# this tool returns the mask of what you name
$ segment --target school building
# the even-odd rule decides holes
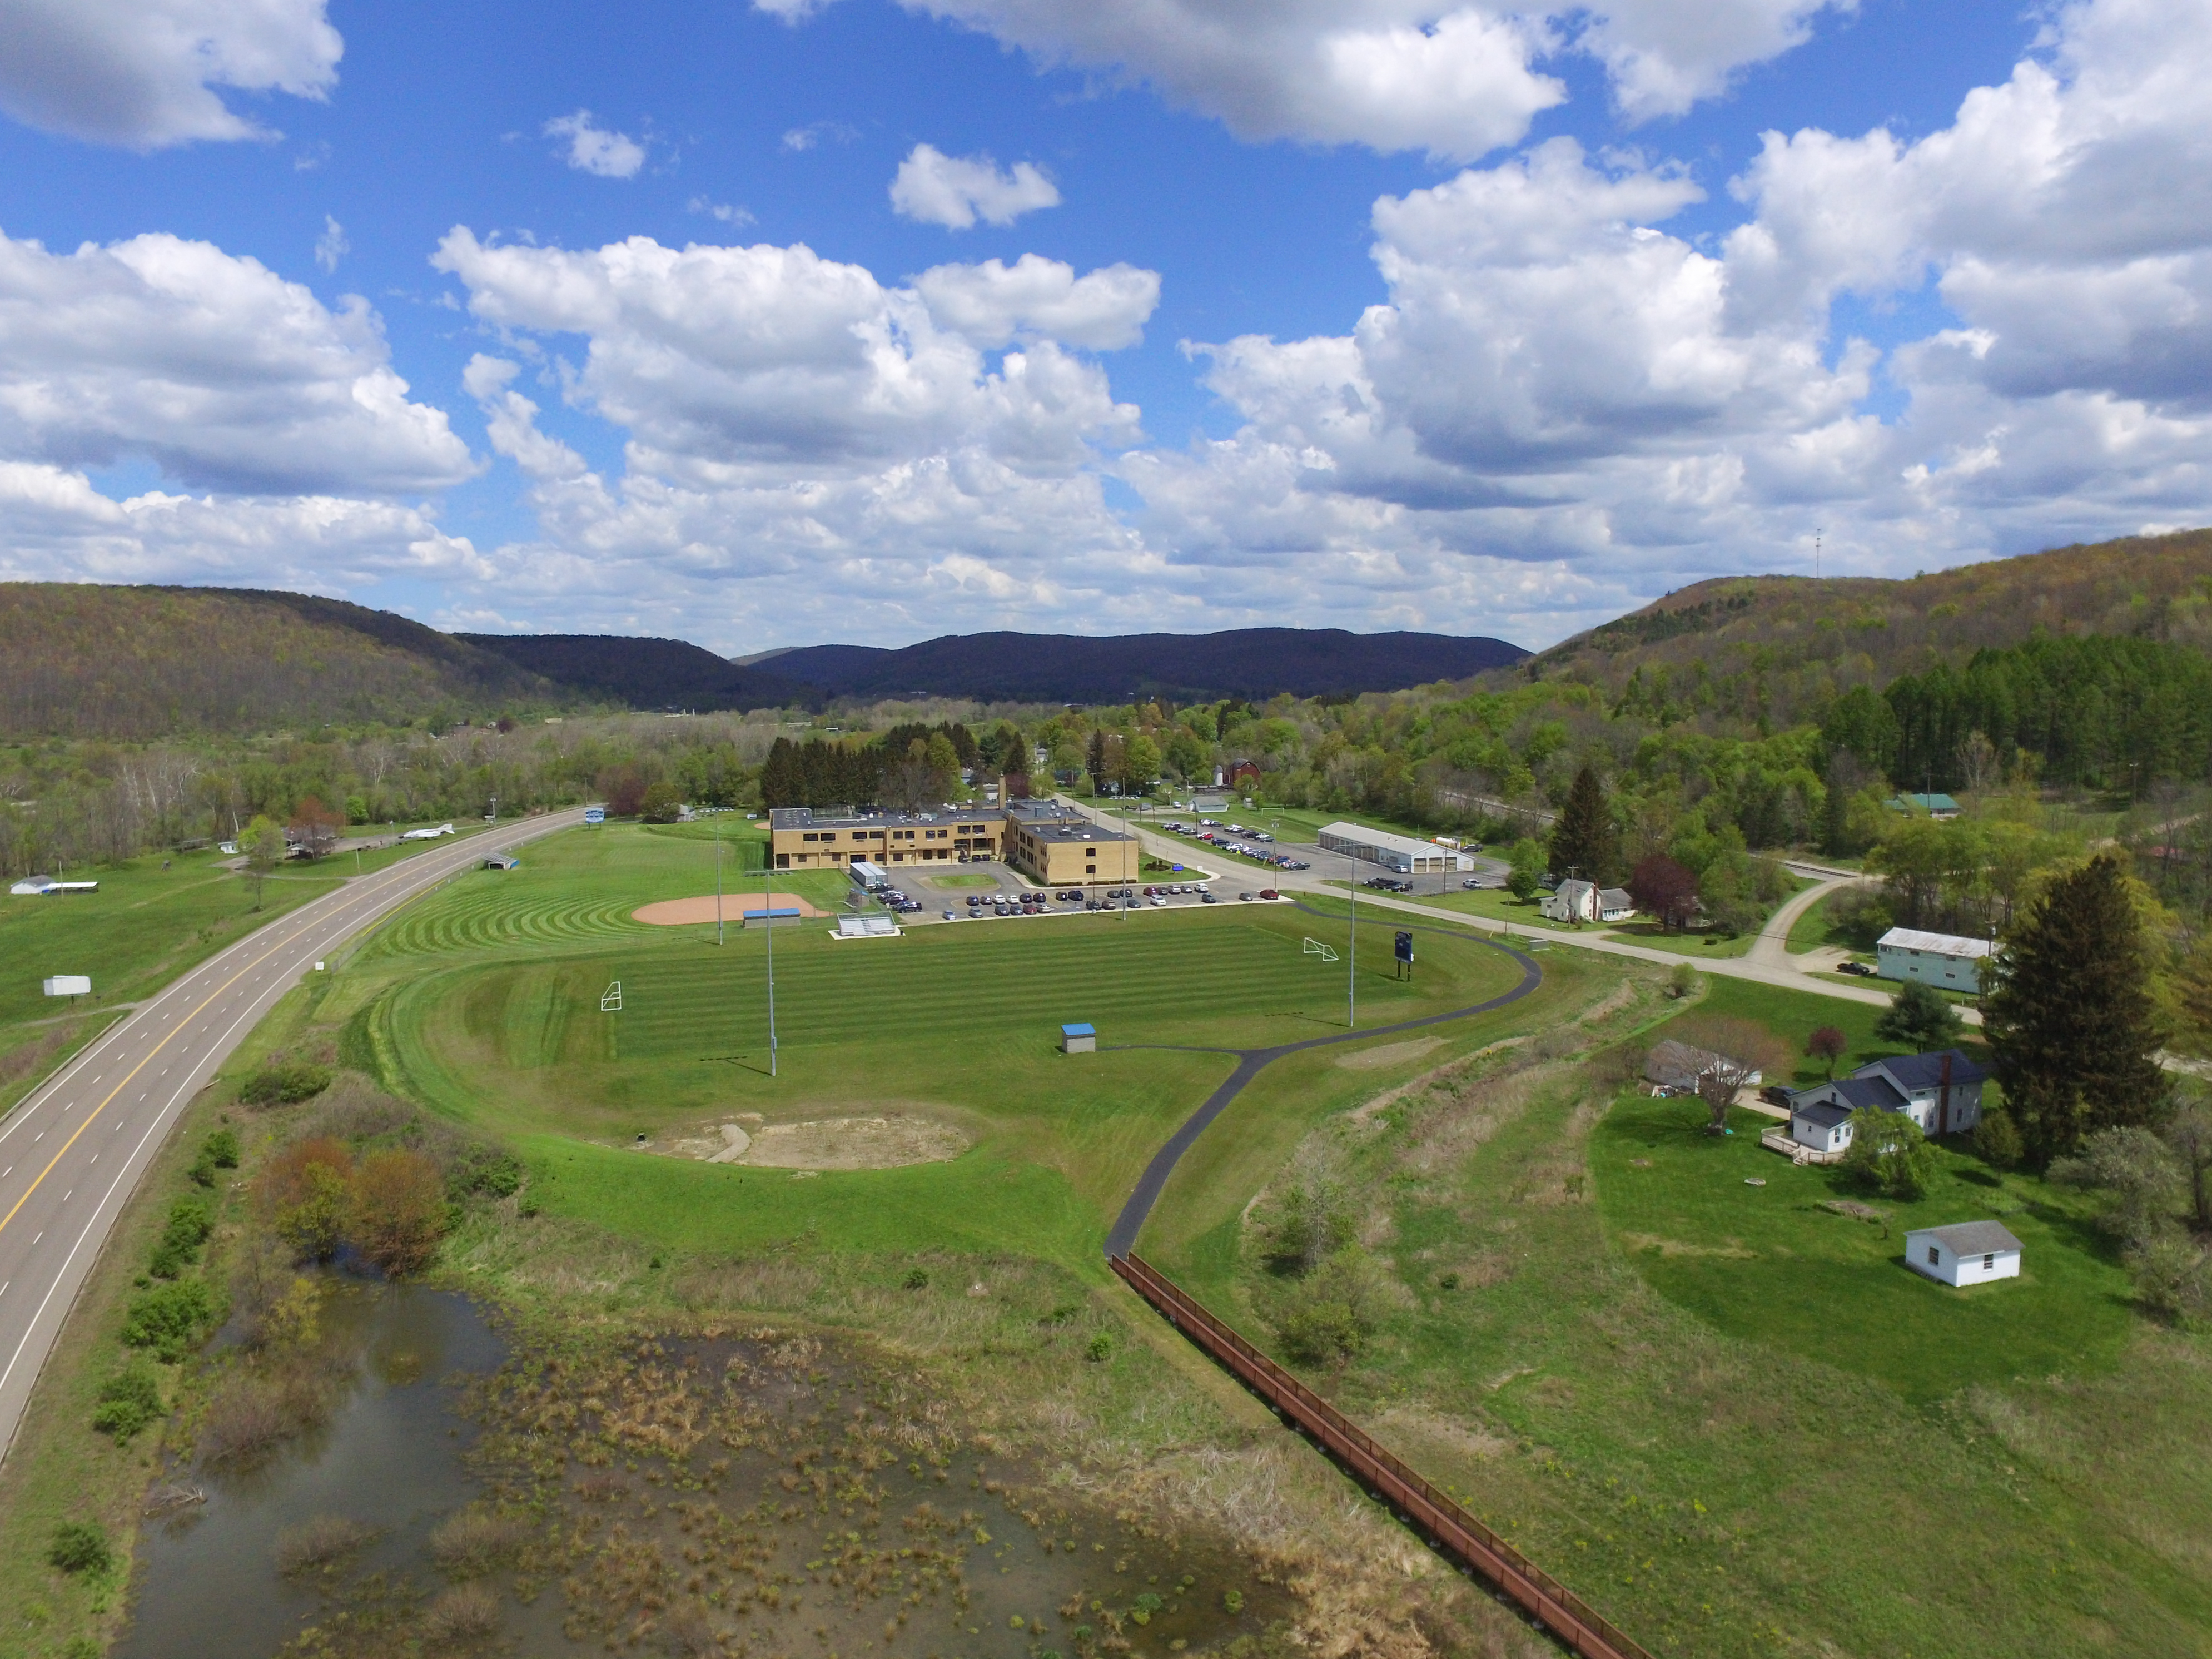
[[[769,814],[771,848],[776,869],[847,869],[856,861],[880,865],[895,881],[900,866],[956,862],[965,857],[1003,860],[1049,886],[1133,882],[1139,873],[1139,847],[1132,834],[1097,823],[1052,802],[1016,802],[1006,806],[947,806],[929,813],[832,813],[805,808],[773,808]]]

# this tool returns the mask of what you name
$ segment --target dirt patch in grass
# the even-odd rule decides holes
[[[652,926],[695,925],[716,921],[718,900],[713,894],[702,896],[658,902],[644,905],[632,913],[633,920]],[[722,920],[727,924],[741,924],[745,910],[763,908],[797,908],[802,920],[826,914],[797,894],[777,892],[763,896],[750,892],[724,894],[719,901]]]
[[[882,1116],[832,1118],[763,1127],[752,1134],[748,1150],[734,1161],[753,1166],[821,1170],[852,1170],[890,1168],[954,1159],[969,1148],[969,1139],[949,1125],[927,1117],[898,1113]]]
[[[1732,1241],[1717,1245],[1699,1244],[1642,1232],[1625,1232],[1620,1236],[1623,1243],[1632,1250],[1656,1250],[1663,1257],[1701,1257],[1732,1260],[1753,1260],[1759,1254]]]
[[[1335,1060],[1334,1064],[1340,1068],[1357,1071],[1382,1069],[1420,1058],[1444,1043],[1443,1037],[1407,1040],[1342,1055]]]

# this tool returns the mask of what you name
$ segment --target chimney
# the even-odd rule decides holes
[[[1954,1051],[1946,1049],[1941,1058],[1938,1128],[1938,1135],[1950,1133],[1949,1106]]]

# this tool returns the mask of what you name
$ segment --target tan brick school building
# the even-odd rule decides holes
[[[1007,808],[948,806],[932,812],[828,813],[808,808],[777,808],[769,813],[772,852],[776,869],[847,869],[856,861],[875,864],[892,873],[902,866],[957,863],[963,857],[1002,860],[1050,886],[1134,881],[1139,872],[1139,842],[1127,832],[1099,824],[1056,804],[1022,802]]]

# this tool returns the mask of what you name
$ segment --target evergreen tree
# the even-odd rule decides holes
[[[2102,1129],[2146,1125],[2166,1099],[2166,1086],[2156,1057],[2163,1039],[2151,986],[2151,950],[2119,859],[2109,851],[2055,881],[2014,932],[1996,966],[1996,985],[1985,1000],[1984,1028],[2027,1160],[2039,1168],[2076,1151],[2087,1137]]]
[[[1608,801],[1595,767],[1586,762],[1575,778],[1551,841],[1552,872],[1564,879],[1571,876],[1603,885],[1619,874],[1619,837]]]
[[[1107,760],[1107,734],[1103,727],[1094,727],[1090,736],[1087,752],[1087,769],[1090,775],[1094,794],[1102,790],[1106,781]]]
[[[1934,988],[1917,981],[1907,981],[1899,985],[1888,1010],[1879,1018],[1874,1028],[1875,1036],[1918,1054],[1936,1051],[1954,1045],[1963,1035],[1964,1026],[1953,1008]]]

